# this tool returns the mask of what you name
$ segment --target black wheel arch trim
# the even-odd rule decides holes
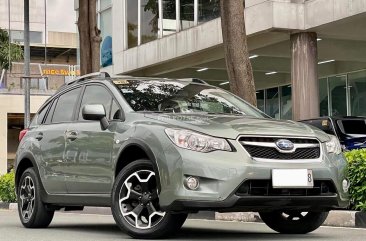
[[[15,169],[15,184],[16,194],[18,191],[18,181],[20,178],[22,174],[23,173],[19,173],[19,167],[25,160],[29,160],[34,168],[36,174],[40,184],[41,184],[41,188],[40,186],[41,191],[41,195],[42,201],[45,194],[46,196],[46,192],[44,188],[42,180],[40,176],[39,169],[34,157],[30,152],[24,152],[16,159],[17,161]]]
[[[160,173],[158,168],[157,159],[154,153],[151,149],[148,144],[147,144],[143,141],[139,139],[131,138],[124,142],[121,146],[119,150],[118,157],[115,162],[114,165],[114,172],[116,172],[117,165],[119,161],[123,161],[124,160],[120,160],[120,158],[124,151],[129,147],[134,146],[139,148],[143,150],[146,154],[151,162],[153,166],[154,171],[157,177],[157,184],[160,192],[161,190]]]

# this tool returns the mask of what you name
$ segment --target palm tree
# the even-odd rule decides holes
[[[18,61],[22,59],[23,57],[23,51],[20,45],[15,43],[10,43],[10,46],[9,43],[9,37],[8,32],[0,28],[0,87],[1,87],[4,76],[6,78],[7,74],[7,70],[11,69],[11,63],[14,61]],[[9,54],[10,51],[10,56]]]

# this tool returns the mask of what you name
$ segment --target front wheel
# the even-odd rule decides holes
[[[282,212],[260,212],[260,216],[263,221],[267,226],[276,231],[280,233],[289,234],[303,234],[311,232],[315,230],[321,226],[328,216],[328,212],[312,212],[290,211],[286,211]]]
[[[173,214],[169,212],[162,212],[159,205],[159,193],[156,176],[152,164],[149,160],[137,160],[126,166],[117,176],[112,192],[112,213],[115,220],[119,227],[131,236],[135,238],[159,238],[171,235],[181,228],[187,217],[187,214]]]

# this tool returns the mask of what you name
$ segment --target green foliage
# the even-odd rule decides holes
[[[349,179],[351,183],[350,190],[349,190],[354,207],[353,208],[357,210],[366,211],[366,149],[361,149],[359,150],[353,150],[345,153],[349,165],[348,169],[349,175]]]
[[[15,175],[13,169],[12,171],[8,173],[1,176],[0,177],[0,200],[4,202],[14,202],[16,201],[15,188]]]
[[[23,57],[23,51],[20,45],[19,44],[11,43],[9,49],[9,45],[8,32],[0,28],[0,70],[3,69],[7,69],[11,68],[11,62],[21,60]],[[9,50],[10,52],[10,64],[9,61]]]

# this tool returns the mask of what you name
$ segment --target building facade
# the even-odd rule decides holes
[[[47,21],[53,20],[56,16],[51,14],[55,9],[49,9],[49,15],[46,19],[45,12],[45,0],[30,0],[30,48],[31,62],[30,66],[31,80],[31,88],[30,109],[32,116],[38,109],[59,87],[79,74],[79,69],[76,59],[76,53],[78,41],[75,25],[69,32],[59,32],[49,26]],[[22,59],[18,62],[13,62],[11,69],[6,71],[0,69],[0,175],[9,171],[12,167],[18,145],[18,139],[19,133],[24,127],[24,82],[23,78],[24,74],[24,65]],[[23,18],[24,0],[3,0],[0,5],[0,27],[10,33],[11,42],[20,44],[23,47],[24,35],[24,25]],[[71,14],[75,16],[72,8],[71,6]]]
[[[366,0],[246,0],[245,18],[251,59],[257,91],[258,107],[274,118],[293,119],[319,115],[366,115],[366,109],[361,107],[366,106]],[[104,70],[114,74],[178,78],[199,78],[219,87],[228,88],[228,78],[225,64],[220,15],[219,0],[100,0],[98,6],[100,17],[100,28],[112,42],[109,52],[110,59]],[[309,67],[309,63],[302,63],[312,49],[302,52],[296,46],[297,36],[306,34],[313,37],[303,43],[314,47],[315,53]],[[307,110],[307,106],[313,106],[312,110]],[[75,10],[79,7],[75,0]],[[301,112],[308,112],[304,116]]]

